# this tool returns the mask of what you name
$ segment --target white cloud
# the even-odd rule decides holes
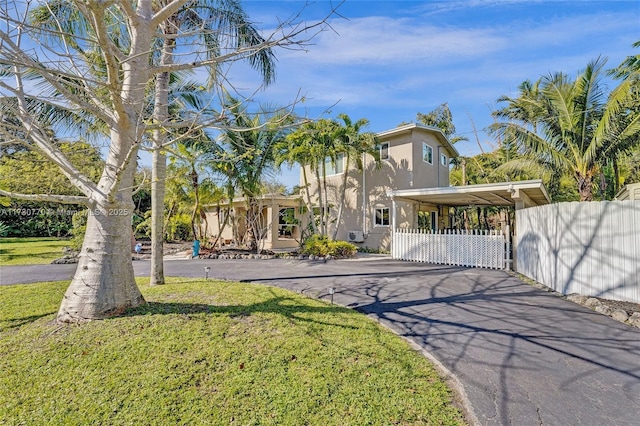
[[[615,66],[627,55],[634,53],[630,45],[637,36],[638,14],[605,12],[589,14],[589,7],[584,13],[552,14],[544,7],[539,7],[536,14],[510,14],[508,19],[469,20],[470,12],[466,9],[466,20],[445,19],[416,10],[399,12],[394,16],[372,16],[330,22],[339,34],[326,32],[315,38],[307,53],[278,51],[278,82],[261,96],[282,103],[293,98],[299,89],[307,98],[300,111],[320,111],[340,101],[332,110],[370,119],[373,130],[384,130],[403,120],[413,120],[417,111],[425,112],[443,102],[449,102],[461,132],[472,133],[467,113],[471,114],[477,128],[481,129],[491,122],[490,107],[501,94],[516,94],[518,85],[527,78],[533,80],[551,71],[564,71],[573,76],[591,60],[602,54],[610,57],[609,66]],[[473,7],[485,7],[482,11],[487,16],[492,13],[496,2],[475,2]],[[513,1],[508,3],[520,11],[520,6]],[[247,74],[244,78],[248,81],[256,78]],[[426,13],[435,12],[433,6]],[[462,2],[453,6],[462,7]]]
[[[362,64],[381,65],[387,62],[407,62],[448,59],[489,54],[505,47],[506,40],[495,34],[493,29],[467,29],[440,27],[415,19],[404,18],[396,19],[385,17],[365,17],[348,20],[331,21],[331,26],[335,31],[323,32],[314,39],[306,54],[302,55],[298,52],[285,53],[282,58],[295,58],[296,62],[305,62],[319,64],[340,64],[345,65]]]

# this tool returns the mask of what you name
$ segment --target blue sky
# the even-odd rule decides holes
[[[455,146],[463,156],[479,153],[476,135],[486,151],[490,150],[493,142],[483,129],[492,122],[491,111],[496,108],[496,99],[502,95],[516,95],[518,85],[526,79],[535,80],[549,72],[562,71],[573,77],[590,61],[601,55],[609,58],[608,67],[615,67],[627,56],[640,53],[630,45],[640,39],[640,1],[528,1],[506,0],[432,1],[371,1],[347,0],[338,9],[339,15],[329,19],[332,29],[316,35],[305,51],[277,50],[277,81],[257,94],[256,99],[286,106],[300,94],[306,99],[295,108],[297,113],[311,118],[330,117],[346,112],[352,119],[367,118],[370,122],[369,130],[375,132],[390,129],[402,122],[414,121],[417,112],[427,113],[446,101],[450,106],[458,133],[470,139]],[[301,19],[310,22],[323,18],[337,2],[320,1],[310,4],[300,1],[244,1],[244,6],[252,21],[265,30],[275,27],[279,22],[301,11]],[[234,65],[230,78],[236,87],[254,89],[260,81],[256,74]],[[288,185],[297,184],[298,172],[284,169],[279,179]]]

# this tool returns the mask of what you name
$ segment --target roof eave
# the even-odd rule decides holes
[[[435,134],[441,143],[449,150],[454,154],[450,157],[457,157],[460,155],[457,150],[442,131],[442,130],[436,127],[423,125],[415,123],[410,123],[396,128],[376,133],[378,138],[382,138],[394,136],[410,132],[417,129],[429,131]]]

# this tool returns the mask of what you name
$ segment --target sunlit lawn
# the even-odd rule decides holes
[[[63,247],[68,246],[70,241],[56,238],[0,238],[0,265],[48,264],[64,255],[62,251]]]
[[[58,282],[0,287],[0,424],[119,424],[360,425],[415,424],[451,425],[463,423],[460,413],[451,403],[451,394],[427,360],[411,349],[408,344],[362,314],[276,288],[231,282],[173,279],[169,284],[151,288],[142,279],[139,283],[149,304],[130,311],[126,316],[74,326],[60,326],[53,321],[67,282]]]

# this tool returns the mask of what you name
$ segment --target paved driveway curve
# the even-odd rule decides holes
[[[211,266],[210,277],[275,285],[327,300],[329,287],[335,288],[334,300],[372,316],[399,334],[411,340],[428,352],[457,377],[462,384],[479,423],[485,425],[638,425],[640,412],[640,331],[528,285],[502,271],[484,270],[402,262],[381,258],[370,258],[366,260],[317,262],[284,260],[181,260],[164,262],[166,274],[170,276],[204,276],[204,266]],[[0,283],[36,281],[68,278],[73,273],[74,265],[50,265],[57,267],[2,267]],[[137,275],[147,275],[149,262],[134,262]],[[46,271],[46,278],[39,277]]]

